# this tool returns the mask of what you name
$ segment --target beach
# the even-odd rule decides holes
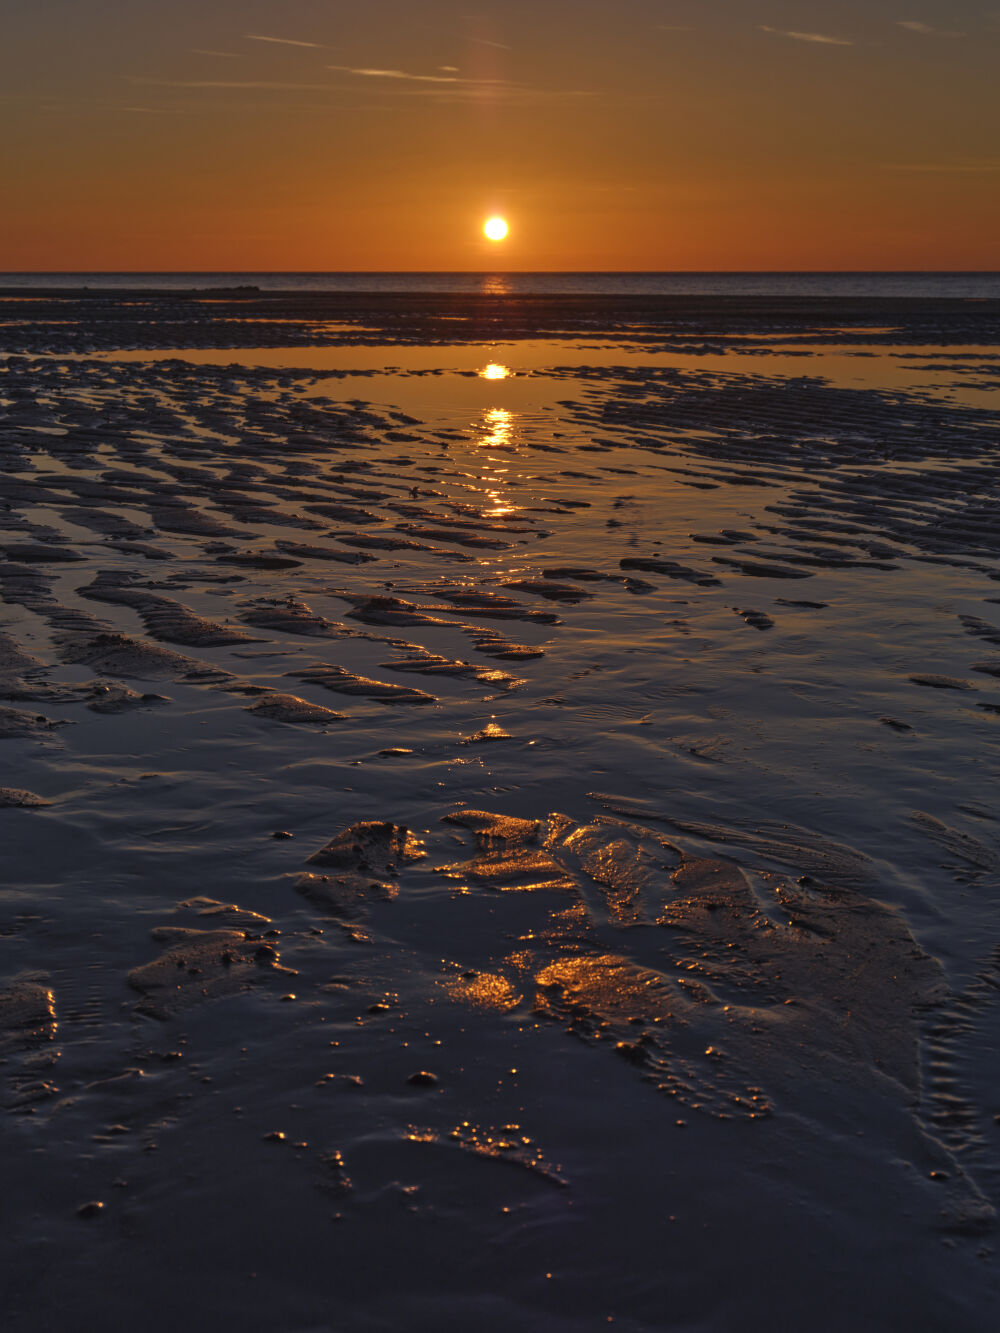
[[[1000,710],[1000,300],[882,297],[263,291],[222,286],[206,291],[4,289],[0,296],[0,1088],[6,1246],[4,1327],[65,1333],[137,1323],[147,1330],[627,1329],[992,1330],[1000,1156],[1000,824],[995,800]]]

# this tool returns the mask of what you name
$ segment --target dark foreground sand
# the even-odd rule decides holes
[[[995,786],[1000,715],[1000,313],[993,302],[572,300],[9,294],[0,302],[0,1068],[5,1330],[520,1330],[992,1330],[996,1325],[1000,1115],[1000,841]]]

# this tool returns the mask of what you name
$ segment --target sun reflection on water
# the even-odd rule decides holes
[[[511,282],[502,274],[483,275],[480,288],[481,294],[489,296],[499,296],[511,294],[512,289]]]
[[[487,380],[501,380],[509,377],[512,372],[507,366],[496,363],[490,363],[483,368],[479,373],[480,377]]]
[[[514,426],[514,414],[507,410],[502,408],[491,408],[485,411],[483,419],[484,433],[480,443],[485,448],[509,449],[513,446]]]
[[[491,408],[484,411],[482,425],[483,433],[479,441],[480,447],[511,452],[516,450],[514,413],[502,408]],[[502,517],[514,511],[505,492],[506,467],[495,466],[500,460],[490,460],[495,464],[488,472],[484,471],[481,477],[488,503],[483,512],[486,517]]]

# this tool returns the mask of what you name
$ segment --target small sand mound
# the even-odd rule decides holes
[[[474,679],[484,684],[507,690],[524,683],[520,679],[499,669],[466,661],[450,659],[430,652],[411,644],[412,654],[404,658],[379,664],[381,669],[430,675],[440,675]]]
[[[250,625],[286,634],[332,638],[346,631],[346,627],[315,613],[304,603],[290,597],[283,600],[263,601],[240,611],[241,618]]]
[[[197,896],[178,904],[178,910],[193,913],[200,917],[211,917],[218,925],[249,931],[260,931],[271,925],[271,918],[232,903],[226,903],[204,896]]]
[[[277,965],[278,955],[272,944],[249,938],[247,931],[235,929],[205,931],[178,927],[159,927],[152,932],[152,937],[168,946],[159,957],[130,971],[127,982],[143,996],[137,1008],[142,1012],[162,1020],[200,1001],[236,994],[278,972],[289,975],[290,971]]]
[[[24,651],[16,641],[8,635],[0,633],[0,697],[11,698],[24,697],[24,692],[34,688],[27,685],[23,678],[26,673],[37,672],[46,665],[38,658]]]
[[[18,980],[0,992],[0,1065],[6,1066],[6,1087],[3,1092],[2,1105],[10,1109],[26,1109],[34,1103],[53,1096],[59,1091],[47,1077],[59,1059],[60,1051],[54,1044],[57,1031],[57,1016],[53,991],[47,985],[35,980]]]
[[[467,741],[471,744],[479,744],[512,739],[512,734],[496,723],[491,721],[482,728],[474,733]]]
[[[960,859],[979,871],[994,872],[1000,871],[1000,854],[969,833],[953,828],[934,816],[916,810],[911,816],[912,821],[951,855]]]
[[[353,609],[346,614],[351,618],[373,625],[419,625],[455,628],[453,622],[445,620],[435,613],[439,608],[425,608],[405,599],[386,595],[355,595],[339,590],[332,590],[334,595],[352,603]]]
[[[372,561],[376,558],[359,552],[350,552],[326,546],[320,546],[279,539],[274,543],[277,549],[291,556],[304,560],[315,559],[355,565]]]
[[[972,688],[968,681],[936,673],[922,673],[909,676],[911,683],[930,688],[963,691]]]
[[[43,1045],[54,1040],[56,1029],[56,1012],[53,992],[41,983],[21,981],[0,992],[0,1052],[6,1052],[13,1049]]]
[[[546,578],[504,579],[503,586],[525,592],[551,600],[575,603],[594,598],[595,593],[568,583],[560,582]]]
[[[546,827],[544,822],[492,815],[481,811],[459,811],[445,816],[446,821],[468,828],[474,832],[478,855],[470,860],[442,867],[440,872],[454,879],[471,878],[478,886],[505,891],[574,890],[577,884],[542,846]]]
[[[699,571],[675,561],[658,558],[626,557],[619,561],[620,568],[624,570],[635,570],[660,574],[674,580],[688,582],[702,586],[717,586],[720,581],[713,576]]]
[[[399,865],[420,859],[424,855],[420,843],[406,827],[383,821],[361,821],[345,829],[309,858],[310,863],[382,875],[395,873]]]
[[[87,686],[81,687],[81,691],[87,699],[86,708],[98,713],[110,715],[122,713],[135,708],[171,702],[166,696],[153,693],[140,693],[119,682],[92,681]]]
[[[228,673],[168,649],[117,633],[102,633],[92,637],[63,635],[59,639],[59,653],[62,661],[72,664],[83,664],[110,675],[142,678],[147,677],[167,677],[197,680],[221,680],[231,678]]]
[[[0,787],[0,808],[39,808],[49,806],[51,802],[25,789],[5,787]]]
[[[544,657],[544,650],[538,647],[515,643],[498,634],[488,633],[476,639],[476,647],[484,654],[501,660],[522,661]]]
[[[308,701],[294,695],[282,693],[266,694],[243,710],[275,721],[292,724],[323,725],[344,719],[345,715],[336,711]]]
[[[44,716],[5,706],[0,706],[0,739],[9,739],[25,736],[36,736],[46,734],[67,723],[48,718]]]
[[[360,821],[344,830],[308,859],[309,863],[331,869],[331,874],[304,873],[296,883],[296,889],[316,905],[337,915],[350,914],[370,898],[392,898],[398,891],[397,879],[400,866],[424,858],[423,846],[405,826],[379,821]]]
[[[14,543],[2,545],[2,549],[7,559],[20,562],[43,563],[69,563],[82,561],[84,557],[71,549],[56,544]]]
[[[428,704],[436,701],[432,695],[410,687],[399,686],[356,675],[341,667],[324,664],[318,664],[290,674],[299,679],[320,685],[333,692],[349,695],[368,697],[386,704]]]
[[[234,643],[257,642],[247,632],[236,627],[223,625],[197,614],[183,604],[133,585],[129,576],[110,571],[100,571],[91,584],[79,590],[80,595],[89,599],[129,607],[137,611],[148,633],[155,638],[194,647],[220,646]]]

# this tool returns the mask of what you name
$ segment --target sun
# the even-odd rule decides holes
[[[495,216],[488,219],[484,225],[483,230],[488,239],[496,242],[504,240],[508,233],[508,225],[505,219],[499,216]]]

